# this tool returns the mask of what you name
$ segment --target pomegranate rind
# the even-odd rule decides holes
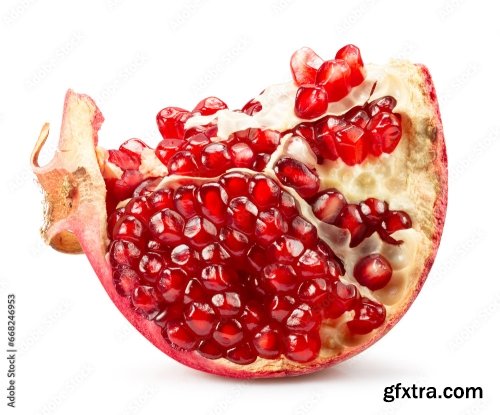
[[[396,307],[389,307],[386,321],[381,327],[364,336],[355,336],[351,344],[346,344],[340,349],[329,347],[329,327],[322,331],[323,346],[318,358],[307,364],[293,362],[283,357],[275,360],[258,359],[252,364],[241,366],[222,359],[211,361],[193,352],[189,353],[173,349],[165,342],[160,329],[155,323],[146,320],[131,309],[128,300],[118,295],[112,281],[111,268],[106,253],[107,244],[105,202],[106,191],[102,177],[103,161],[96,147],[98,130],[103,121],[102,115],[90,97],[69,91],[66,96],[59,148],[53,160],[43,168],[38,165],[38,155],[48,135],[48,124],[43,127],[32,157],[32,166],[45,193],[45,223],[42,229],[43,238],[53,247],[63,252],[74,253],[85,252],[106,291],[120,311],[145,337],[166,354],[183,364],[209,373],[238,378],[256,378],[289,376],[310,373],[345,360],[367,348],[379,339],[399,321],[414,300],[426,279],[435,257],[444,225],[447,201],[447,159],[442,126],[436,94],[429,72],[425,66],[401,63],[392,64],[392,69],[406,83],[410,97],[420,97],[420,105],[427,116],[416,119],[406,119],[412,124],[410,130],[420,132],[414,135],[410,132],[409,145],[411,150],[418,149],[419,162],[403,164],[400,174],[411,176],[417,173],[424,176],[434,189],[435,199],[431,200],[420,194],[418,183],[414,181],[412,191],[417,199],[422,198],[428,206],[419,211],[415,222],[429,242],[418,253],[418,265],[413,269],[412,286]],[[420,137],[419,143],[411,140],[415,137]]]

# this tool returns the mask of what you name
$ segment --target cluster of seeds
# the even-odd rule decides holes
[[[109,253],[115,287],[119,294],[129,299],[133,308],[146,318],[161,326],[165,341],[177,349],[196,352],[208,359],[225,358],[237,364],[249,364],[257,358],[276,359],[282,356],[297,362],[309,362],[317,357],[321,347],[319,331],[321,322],[326,319],[335,319],[351,311],[347,326],[353,334],[365,334],[382,325],[385,319],[385,310],[382,305],[362,296],[354,285],[342,282],[343,265],[326,243],[319,238],[315,226],[302,216],[294,198],[271,179],[261,174],[251,175],[233,171],[213,180],[172,186],[152,192],[145,189],[109,217],[108,228],[111,241]]]

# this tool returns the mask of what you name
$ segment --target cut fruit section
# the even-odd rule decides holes
[[[114,151],[97,146],[97,133],[104,118],[88,96],[67,92],[58,152],[47,166],[38,166],[38,155],[48,135],[48,125],[43,128],[32,156],[33,169],[46,194],[46,217],[42,233],[46,241],[61,252],[85,252],[106,291],[123,315],[160,350],[182,363],[207,372],[234,377],[274,377],[308,373],[345,360],[376,342],[401,318],[419,292],[434,259],[444,223],[447,192],[447,160],[435,92],[428,71],[422,66],[399,61],[383,67],[364,65],[358,48],[348,44],[331,60],[324,61],[310,49],[304,48],[292,55],[291,66],[294,82],[269,87],[240,110],[231,110],[217,97],[204,98],[191,111],[168,106],[156,116],[161,137],[152,148],[137,138],[128,140]]]

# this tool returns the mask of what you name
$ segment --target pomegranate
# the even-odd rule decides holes
[[[364,65],[359,49],[349,44],[338,51],[334,59],[325,61],[309,48],[301,48],[291,58],[292,82],[271,86],[238,110],[230,110],[220,98],[208,97],[199,102],[192,111],[176,107],[163,108],[156,117],[161,137],[153,148],[137,138],[126,140],[116,151],[98,147],[98,131],[104,118],[90,96],[67,92],[58,151],[50,163],[41,167],[37,159],[50,130],[45,124],[32,155],[32,167],[45,193],[46,210],[42,236],[54,248],[65,253],[85,253],[111,299],[126,318],[159,349],[185,365],[214,374],[245,378],[297,375],[312,372],[352,357],[378,340],[402,317],[419,292],[433,262],[443,228],[447,199],[447,160],[436,94],[427,68],[399,60],[384,66]]]

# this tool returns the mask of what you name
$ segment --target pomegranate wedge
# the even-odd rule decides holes
[[[158,141],[150,144],[136,138],[128,139],[116,150],[98,146],[98,131],[104,119],[92,98],[69,90],[66,96],[58,151],[50,163],[40,167],[38,157],[50,130],[45,124],[32,155],[32,167],[45,193],[45,220],[41,235],[53,248],[66,253],[85,253],[117,309],[155,346],[184,365],[215,374],[243,378],[290,376],[309,373],[350,358],[378,340],[403,316],[423,285],[437,252],[445,217],[447,198],[447,159],[436,94],[427,68],[400,60],[384,66],[364,65],[359,49],[351,44],[340,49],[333,60],[324,60],[309,48],[302,48],[291,57],[292,82],[268,87],[240,110],[230,110],[220,98],[206,97],[190,110],[168,106],[157,113]]]

